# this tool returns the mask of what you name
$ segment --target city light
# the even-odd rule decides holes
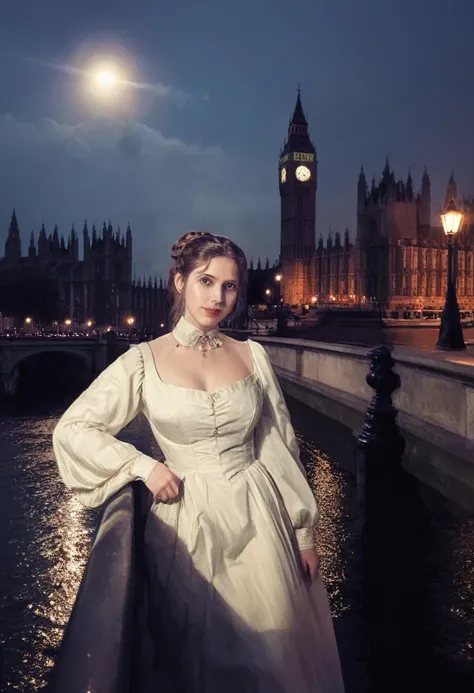
[[[451,198],[444,213],[441,214],[441,219],[444,231],[447,237],[453,236],[461,230],[464,216],[462,212],[457,208],[454,199]]]
[[[282,278],[282,274],[278,274],[275,276],[275,280],[278,282],[280,282]]]
[[[72,324],[72,320],[70,319],[66,319],[64,322],[64,323],[66,326],[70,326]]]
[[[129,326],[132,326],[135,322],[135,318],[133,317],[128,317],[126,321]]]
[[[30,324],[32,322],[32,318],[31,317],[27,317],[26,316],[25,321],[26,324]]]

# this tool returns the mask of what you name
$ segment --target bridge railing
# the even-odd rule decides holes
[[[146,585],[142,545],[146,518],[149,510],[151,497],[142,482],[134,482],[117,493],[105,506],[88,562],[77,596],[47,687],[48,693],[84,693],[88,691],[99,691],[103,693],[129,693],[140,689],[137,685],[140,680],[145,643],[146,631],[143,626],[143,617],[145,606]]]

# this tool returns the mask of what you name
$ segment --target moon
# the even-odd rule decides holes
[[[117,84],[118,80],[117,76],[111,71],[107,71],[103,70],[96,73],[96,81],[102,88],[107,89],[111,88]]]

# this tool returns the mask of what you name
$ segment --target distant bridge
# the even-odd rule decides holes
[[[65,354],[79,358],[92,375],[97,375],[121,354],[129,348],[130,340],[114,336],[101,338],[71,337],[40,337],[10,338],[0,336],[0,396],[12,396],[16,394],[19,386],[21,364],[28,359],[43,354]]]

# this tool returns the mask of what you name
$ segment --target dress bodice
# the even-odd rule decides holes
[[[192,472],[221,474],[228,477],[248,466],[255,458],[253,434],[261,413],[263,396],[255,368],[251,374],[228,385],[211,392],[164,383],[158,374],[150,348],[145,342],[140,346],[144,360],[143,409],[170,467],[179,475],[188,474]]]

